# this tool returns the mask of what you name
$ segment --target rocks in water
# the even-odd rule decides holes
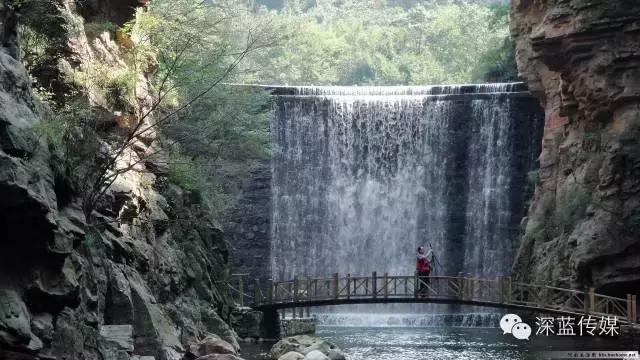
[[[325,354],[318,350],[314,350],[305,355],[304,360],[333,360],[326,356]]]
[[[286,355],[291,352],[300,353],[306,360],[308,355],[314,352],[319,352],[328,359],[333,360],[344,360],[345,358],[344,353],[334,344],[330,342],[314,336],[304,335],[300,335],[298,336],[288,337],[281,340],[272,347],[269,353],[269,357],[273,359],[279,359],[284,355]],[[287,355],[293,359],[295,359],[295,354]],[[321,360],[322,358],[314,358],[313,359]],[[315,354],[311,356],[319,356]]]
[[[305,356],[299,352],[291,351],[283,355],[278,358],[278,360],[300,360],[304,359]]]

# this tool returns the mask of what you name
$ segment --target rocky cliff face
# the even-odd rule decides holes
[[[37,101],[31,91],[31,81],[23,66],[16,58],[15,14],[3,6],[0,21],[2,46],[0,50],[0,359],[130,359],[151,356],[157,359],[179,359],[188,345],[213,332],[237,347],[236,335],[229,326],[231,307],[226,291],[225,278],[228,256],[223,233],[212,223],[209,212],[180,187],[167,183],[162,160],[149,160],[139,168],[118,178],[97,210],[98,224],[91,231],[85,222],[77,194],[63,184],[69,181],[54,171],[55,164],[46,146],[32,129],[47,116],[48,110]],[[91,46],[84,38],[69,39],[69,52],[80,64],[86,56],[105,62],[118,57],[117,47],[104,35]],[[141,141],[135,144],[131,156],[149,151],[155,142]],[[54,7],[63,12],[70,8]]]
[[[640,86],[640,2],[624,0],[512,0],[512,34],[516,40],[519,71],[545,108],[546,118],[539,173],[531,175],[537,182],[535,195],[524,223],[524,234],[514,264],[514,273],[525,280],[575,287],[593,286],[602,291],[617,295],[639,291],[640,285]]]

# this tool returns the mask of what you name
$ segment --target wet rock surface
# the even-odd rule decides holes
[[[533,93],[541,100],[546,114],[539,173],[535,174],[536,188],[534,197],[523,225],[524,234],[515,259],[514,270],[517,277],[526,281],[578,288],[593,286],[597,291],[619,296],[636,291],[640,282],[640,122],[640,3],[620,0],[567,1],[513,0],[512,5],[512,33],[516,40],[518,68]]]

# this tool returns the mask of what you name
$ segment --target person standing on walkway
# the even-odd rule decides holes
[[[429,276],[431,272],[432,267],[430,259],[432,255],[432,250],[430,249],[425,253],[424,246],[419,246],[417,252],[416,270],[418,273],[419,285],[417,290],[419,295],[423,295],[429,282]]]

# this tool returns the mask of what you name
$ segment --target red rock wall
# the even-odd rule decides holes
[[[512,34],[516,41],[516,54],[519,71],[545,108],[545,126],[539,172],[536,176],[536,191],[525,220],[522,239],[514,263],[514,276],[527,280],[574,287],[595,286],[598,290],[620,295],[640,290],[640,118],[640,2],[633,0],[512,0]]]

